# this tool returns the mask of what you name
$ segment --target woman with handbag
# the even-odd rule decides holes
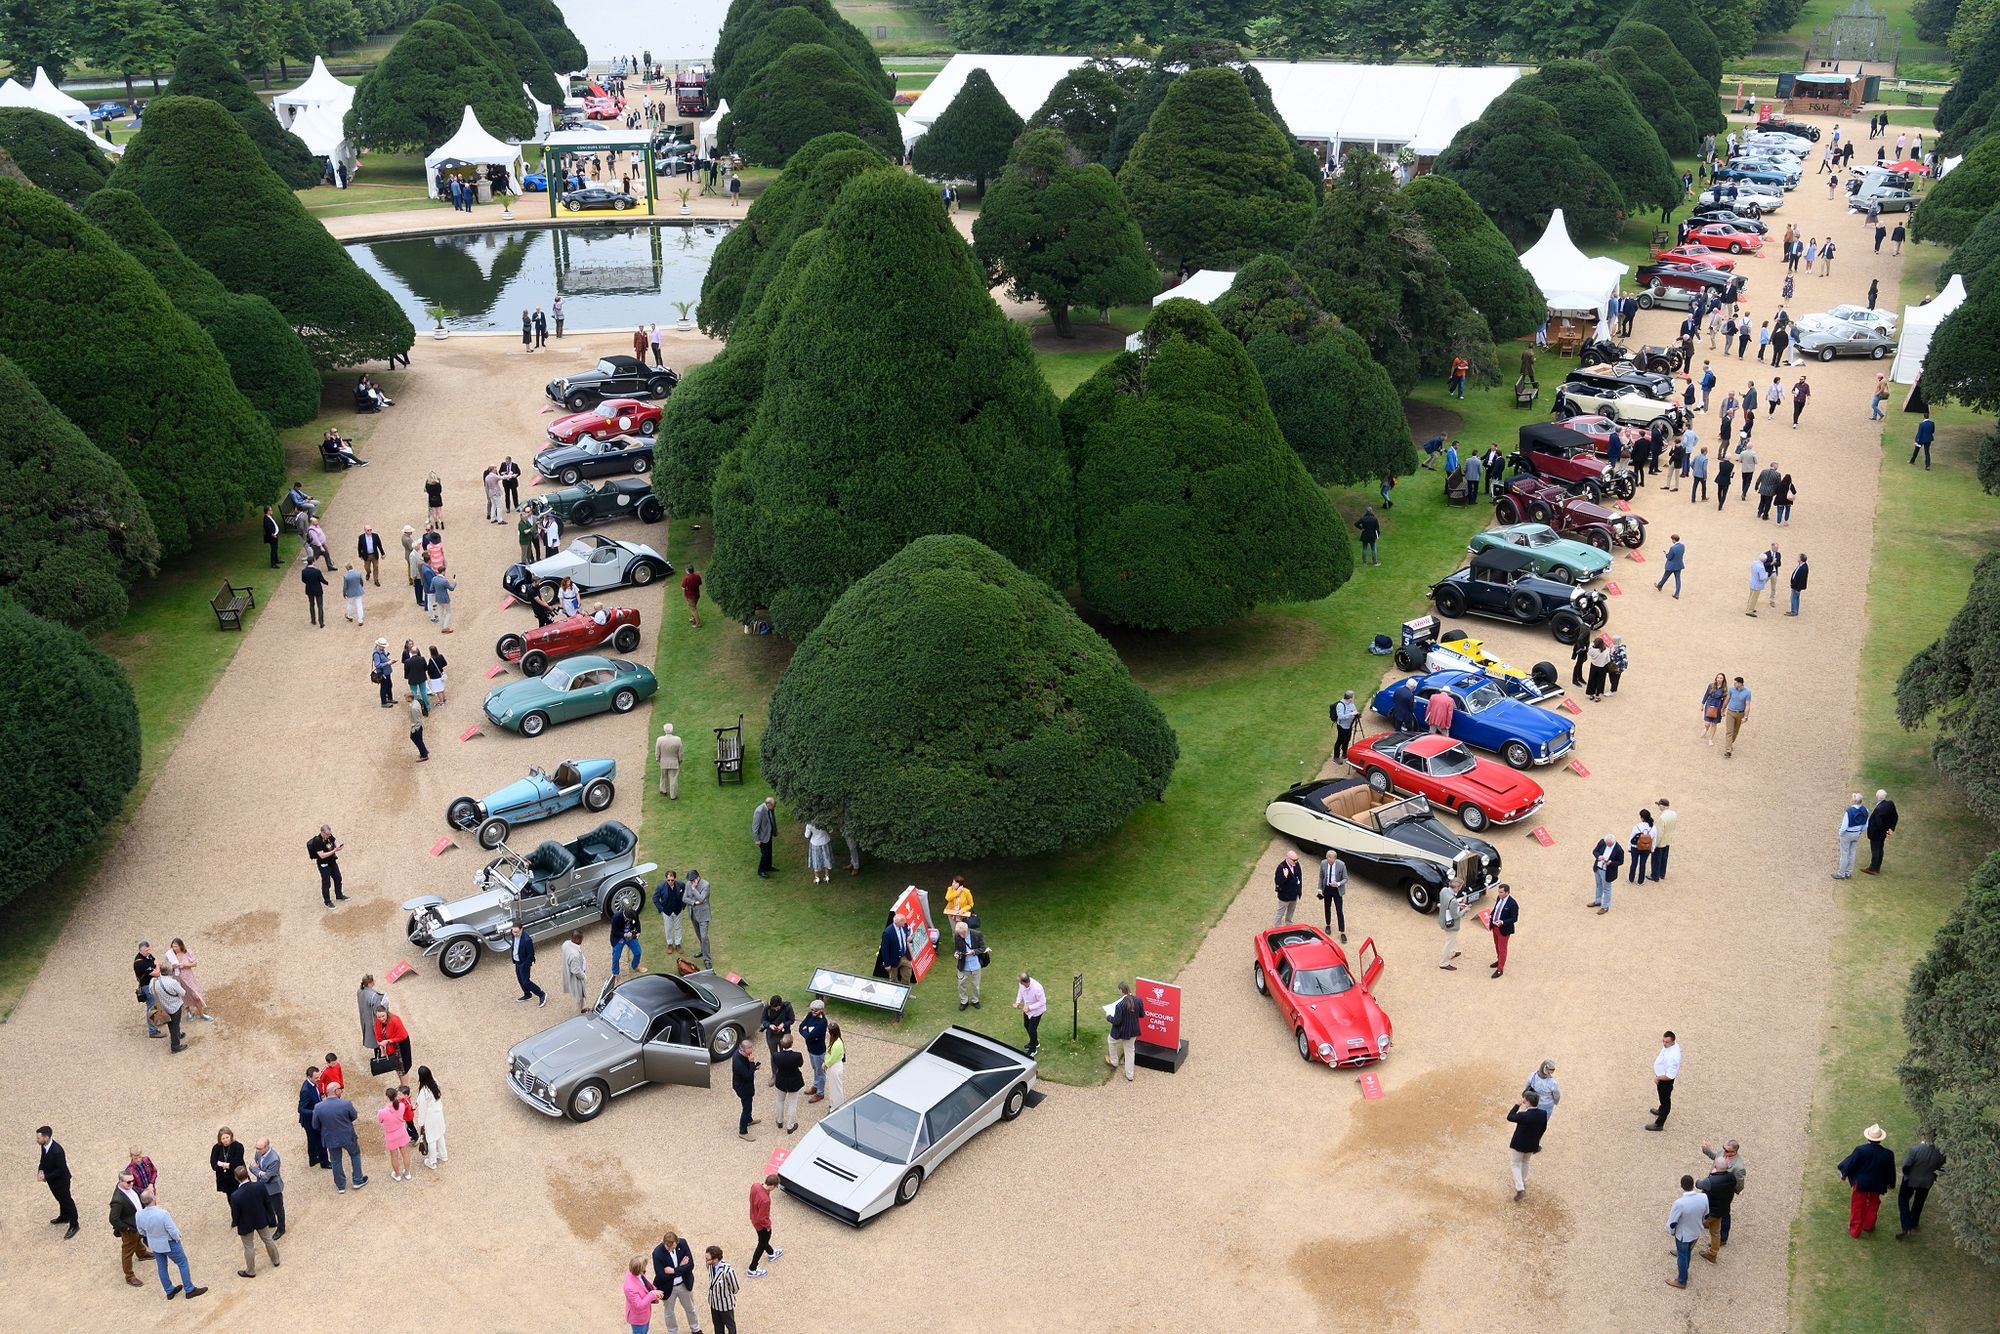
[[[446,1145],[446,1123],[441,1091],[428,1066],[418,1067],[415,1103],[415,1117],[418,1130],[418,1149],[427,1168],[434,1170],[440,1161],[449,1161]]]
[[[407,1029],[400,1017],[391,1013],[385,1004],[379,1004],[375,1010],[374,1043],[379,1055],[371,1061],[371,1074],[385,1074],[393,1070],[407,1077],[411,1069],[411,1043]]]
[[[1653,815],[1649,809],[1642,809],[1628,837],[1628,883],[1644,883],[1654,843],[1655,827]]]
[[[405,1110],[397,1089],[392,1086],[385,1090],[385,1105],[377,1111],[376,1118],[384,1136],[384,1146],[391,1165],[391,1178],[398,1181],[409,1180],[412,1174],[409,1151],[410,1137],[405,1119]]]
[[[358,1013],[363,1047],[375,1046],[375,1019],[378,1009],[385,1003],[386,997],[376,988],[374,974],[365,972],[360,980],[357,992]]]
[[[211,1167],[214,1172],[217,1191],[223,1195],[226,1204],[229,1194],[237,1187],[236,1169],[245,1164],[245,1148],[234,1136],[231,1128],[223,1127],[219,1131],[210,1155]]]
[[[1728,687],[1726,674],[1718,672],[1702,696],[1701,709],[1703,724],[1703,737],[1709,746],[1713,745],[1717,726],[1721,720]]]

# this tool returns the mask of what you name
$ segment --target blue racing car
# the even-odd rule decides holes
[[[448,806],[447,820],[452,829],[476,831],[481,846],[490,849],[501,846],[514,825],[536,821],[580,805],[592,812],[602,812],[614,801],[616,765],[613,759],[562,760],[552,772],[532,767],[527,776],[489,794],[483,801],[461,796]]]
[[[1411,677],[1379,691],[1373,701],[1373,710],[1402,731],[1424,731],[1424,717],[1431,697],[1441,691],[1448,693],[1456,703],[1448,735],[1472,747],[1497,754],[1513,768],[1520,769],[1557,762],[1574,747],[1574,726],[1558,715],[1513,698],[1494,679],[1480,671],[1444,670]]]

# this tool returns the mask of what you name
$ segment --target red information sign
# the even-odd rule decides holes
[[[1567,766],[1571,771],[1582,777],[1586,777],[1590,776],[1590,770],[1578,760],[1572,759]]]
[[[1531,832],[1531,836],[1544,847],[1552,846],[1554,841],[1545,826],[1536,826]]]
[[[1579,715],[1583,712],[1574,699],[1566,698],[1561,701],[1560,707],[1566,711],[1574,715]]]
[[[412,966],[406,961],[399,961],[386,975],[387,983],[393,983],[413,971]]]
[[[487,669],[483,676],[487,679],[491,679],[499,675],[505,671],[505,664],[501,663],[495,663]]]
[[[787,1159],[790,1151],[787,1146],[781,1145],[775,1147],[767,1160],[764,1169],[765,1176],[776,1174]]]
[[[1177,985],[1137,978],[1136,993],[1145,1010],[1138,1037],[1140,1041],[1170,1049],[1177,1049],[1180,1039],[1181,1005],[1181,990]]]
[[[1622,595],[1622,590],[1619,584],[1615,582],[1607,581],[1606,586],[1607,593],[1611,595]]]
[[[512,606],[516,600],[512,593],[504,595],[499,605],[499,609],[503,611]]]
[[[1365,1100],[1380,1100],[1383,1095],[1379,1077],[1374,1071],[1364,1071],[1357,1077]]]
[[[1646,553],[1642,551],[1629,551],[1625,553],[1625,560],[1636,560],[1643,566],[1646,562]]]
[[[893,912],[897,923],[913,931],[912,947],[913,969],[916,979],[921,982],[937,959],[937,949],[932,939],[933,927],[926,892],[911,884],[895,901]]]
[[[458,739],[462,742],[468,741],[474,737],[480,735],[482,730],[476,723],[466,729],[460,734]]]
[[[1625,500],[1617,499],[1613,501],[1620,512],[1630,512],[1630,506]]]
[[[450,837],[441,837],[429,850],[429,855],[434,857],[440,855],[447,850],[457,846]]]

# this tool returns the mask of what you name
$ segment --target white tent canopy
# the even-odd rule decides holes
[[[123,155],[123,145],[114,145],[92,133],[88,126],[87,114],[82,122],[55,113],[32,90],[10,78],[0,82],[0,106],[32,110],[50,115],[63,124],[84,134],[103,151],[116,156]]]
[[[552,132],[555,127],[551,107],[537,99],[527,84],[523,83],[522,88],[534,110],[536,123],[535,134],[538,139]]]
[[[437,197],[437,169],[441,163],[453,161],[475,164],[507,166],[511,172],[513,185],[517,190],[523,171],[520,147],[496,138],[484,129],[470,106],[465,106],[460,128],[447,142],[431,152],[425,159],[427,191],[432,199]]]
[[[332,76],[326,67],[323,58],[315,56],[312,72],[299,87],[277,94],[272,100],[272,107],[281,123],[290,128],[299,115],[313,107],[328,106],[344,114],[352,105],[356,89]]]
[[[1941,179],[1964,161],[1964,154],[1945,158],[1939,164],[1938,176]]]
[[[1256,62],[1251,62],[1271,89],[1275,106],[1298,139],[1324,143],[1335,153],[1354,147],[1390,152],[1407,147],[1422,157],[1440,154],[1460,128],[1474,119],[1521,74],[1517,68],[1414,65],[1375,66],[1322,62]],[[1086,59],[1079,56],[960,54],[950,60],[908,110],[907,117],[927,130],[951,103],[974,68],[985,69],[1011,108],[1025,119],[1039,109],[1057,82]]]
[[[1940,293],[1925,305],[1905,307],[1900,340],[1889,378],[1898,383],[1915,384],[1920,377],[1929,346],[1939,325],[1966,300],[1967,294],[1960,275],[1954,274]]]
[[[1151,302],[1156,307],[1169,299],[1189,299],[1208,305],[1226,293],[1234,283],[1236,272],[1202,269],[1195,272],[1182,282],[1156,295]],[[1128,336],[1124,346],[1131,351],[1139,351],[1143,345],[1143,330]]]
[[[1608,318],[1607,305],[1630,266],[1610,258],[1585,256],[1570,238],[1562,209],[1555,209],[1543,237],[1519,258],[1523,267],[1535,281],[1551,311],[1594,311],[1601,322]]]
[[[39,108],[88,130],[91,123],[90,108],[84,103],[62,92],[39,65],[36,69],[31,93]]]
[[[725,98],[719,101],[713,114],[699,124],[696,139],[701,152],[705,156],[711,156],[722,119],[728,112],[729,106]]]
[[[909,117],[899,113],[896,117],[903,145],[907,152],[926,131],[926,127],[914,121]]]
[[[325,103],[319,103],[306,108],[295,115],[289,128],[291,133],[303,141],[313,154],[325,160],[331,165],[345,167],[347,175],[351,176],[359,157],[344,128],[345,110]]]

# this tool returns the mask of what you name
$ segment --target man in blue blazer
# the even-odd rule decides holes
[[[299,1090],[297,1102],[298,1121],[305,1133],[307,1141],[309,1166],[327,1168],[331,1166],[323,1146],[318,1128],[314,1120],[313,1113],[321,1099],[317,1084],[320,1066],[309,1066]]]
[[[545,1005],[547,997],[543,989],[533,981],[531,973],[535,958],[535,945],[532,937],[518,925],[511,927],[513,937],[511,951],[517,982],[522,990],[517,1000],[524,1002],[532,998],[537,1000],[538,1005]]]

